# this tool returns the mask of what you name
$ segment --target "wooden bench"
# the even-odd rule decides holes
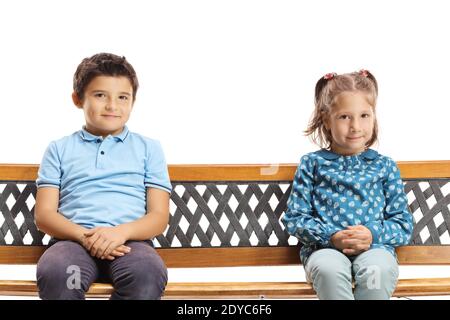
[[[174,189],[171,198],[171,216],[170,223],[164,234],[157,237],[154,244],[169,268],[300,265],[298,240],[289,236],[280,222],[280,218],[285,210],[296,168],[296,164],[284,164],[277,166],[251,165],[170,165],[169,170]],[[405,185],[405,190],[408,196],[410,210],[414,216],[415,224],[412,245],[398,248],[398,258],[401,265],[450,265],[450,211],[450,161],[425,161],[421,162],[398,162]],[[36,229],[33,217],[37,165],[6,165],[0,165],[0,264],[36,264],[50,238]],[[169,281],[164,298],[301,298],[316,297],[311,285],[303,282],[214,282],[194,283],[190,282],[174,283]],[[439,295],[450,295],[450,274],[448,278],[420,279],[404,279],[399,282],[394,296]],[[0,280],[0,295],[37,295],[37,289],[35,281]],[[112,291],[112,285],[96,283],[89,290],[89,296],[108,296]]]

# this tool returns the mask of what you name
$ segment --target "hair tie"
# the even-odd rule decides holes
[[[336,75],[337,77],[337,73],[333,72],[332,73],[328,73],[323,76],[323,79],[328,80],[329,80],[335,77]]]
[[[361,76],[368,77],[369,71],[365,69],[361,69],[359,72],[359,73]]]

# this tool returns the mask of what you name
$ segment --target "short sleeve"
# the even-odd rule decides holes
[[[157,188],[171,193],[172,187],[169,177],[168,170],[165,158],[160,142],[155,140],[151,145],[149,149],[149,153],[146,161],[145,170],[145,177],[144,182],[146,187]]]
[[[55,142],[50,143],[45,152],[39,168],[38,175],[36,182],[37,188],[44,187],[53,187],[60,188],[61,176],[61,164],[57,149],[57,146]]]

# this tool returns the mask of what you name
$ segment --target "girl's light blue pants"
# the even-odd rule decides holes
[[[347,256],[338,250],[326,248],[316,251],[309,257],[304,267],[306,272],[306,277],[308,282],[312,283],[314,289],[321,300],[369,300],[390,299],[396,287],[399,272],[397,260],[392,254],[385,250],[381,249],[372,249],[364,252],[356,256]]]

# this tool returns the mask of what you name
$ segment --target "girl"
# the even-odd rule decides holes
[[[300,254],[308,282],[311,282],[320,299],[389,299],[397,285],[398,267],[394,247],[408,244],[413,230],[412,217],[408,210],[407,200],[398,168],[393,160],[369,148],[377,141],[378,128],[375,111],[378,92],[377,80],[369,71],[363,71],[339,75],[332,73],[326,75],[317,82],[315,90],[315,111],[306,132],[322,149],[303,156],[296,172],[286,214],[282,220],[289,234],[296,236],[303,245]]]

